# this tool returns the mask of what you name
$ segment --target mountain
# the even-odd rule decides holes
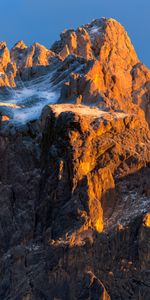
[[[0,299],[23,300],[69,300],[76,299],[127,300],[131,299],[150,300],[150,295],[150,186],[149,182],[150,174],[150,70],[139,61],[133,46],[124,28],[114,19],[101,18],[74,30],[65,30],[57,41],[48,49],[38,43],[28,47],[21,40],[9,51],[5,42],[0,43],[0,172]]]
[[[46,74],[51,78],[51,73],[53,73],[51,81],[56,90],[60,89],[60,103],[68,102],[71,103],[79,102],[85,104],[96,105],[103,109],[110,109],[128,112],[132,112],[138,114],[150,122],[149,109],[149,91],[150,71],[139,60],[128,36],[123,27],[115,19],[110,19],[102,18],[80,27],[76,30],[68,30],[63,32],[60,37],[61,39],[53,44],[50,51],[40,44],[35,43],[28,48],[21,40],[14,46],[9,53],[5,43],[1,43],[2,48],[0,57],[1,61],[1,77],[0,86],[14,87],[19,85],[20,79],[26,82]],[[28,82],[23,84],[28,86]]]

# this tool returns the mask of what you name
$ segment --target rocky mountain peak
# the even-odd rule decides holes
[[[0,87],[6,87],[4,86],[13,87],[15,86],[15,82],[14,78],[16,73],[16,70],[13,64],[12,65],[9,49],[8,50],[7,46],[6,42],[0,42]]]
[[[11,49],[10,54],[5,42],[1,42],[1,65],[3,76],[6,80],[1,80],[1,86],[15,86],[17,83],[16,73],[24,81],[40,76],[48,72],[55,70],[52,80],[53,84],[58,84],[58,77],[61,83],[59,84],[60,94],[59,102],[80,102],[88,104],[95,104],[102,108],[110,110],[118,110],[128,112],[128,111],[137,113],[149,121],[149,113],[147,108],[149,101],[149,86],[150,76],[149,71],[139,60],[130,39],[123,26],[118,22],[111,18],[108,19],[103,17],[95,20],[76,29],[64,30],[60,36],[60,40],[54,43],[50,50],[37,42],[28,47],[21,40]],[[8,79],[8,70],[9,72],[9,78],[11,72],[11,80]],[[9,62],[9,68],[6,67]]]
[[[7,46],[6,42],[0,42],[0,67],[5,67],[8,63],[9,61],[10,63],[10,54],[8,49]]]
[[[149,119],[147,111],[148,100],[143,100],[149,93],[147,84],[150,80],[149,71],[144,65],[140,67],[146,71],[141,72],[140,81],[136,71],[140,63],[134,48],[128,35],[124,28],[120,23],[113,19],[102,18],[93,21],[79,28],[75,31],[71,30],[65,31],[61,36],[61,40],[55,43],[52,47],[53,51],[59,53],[64,60],[70,54],[88,61],[85,64],[84,72],[75,72],[74,76],[70,75],[62,89],[61,102],[68,102],[78,98],[79,95],[82,103],[95,104],[106,109],[112,109],[129,112],[130,111],[142,114],[142,108],[146,114],[146,118]],[[138,96],[139,92],[139,88],[143,94],[141,104]],[[138,81],[139,87],[134,83]],[[75,90],[79,90],[77,91],[75,97]],[[138,101],[139,105],[135,105]],[[134,78],[133,74],[136,74]]]
[[[27,49],[26,55],[24,63],[24,67],[30,67],[38,65],[42,65],[45,66],[49,64],[49,62],[48,60],[50,55],[52,55],[52,54],[52,52],[42,45],[38,43],[35,43]],[[56,55],[54,54],[53,54],[54,57]]]
[[[12,63],[14,63],[16,67],[17,71],[19,71],[21,67],[22,61],[26,51],[27,47],[22,40],[21,40],[17,42],[11,50],[10,53],[10,55]]]
[[[0,48],[1,50],[6,48],[7,46],[6,42],[5,41],[1,41],[0,44]]]
[[[76,30],[70,29],[72,30],[65,30],[60,36],[61,39],[52,45],[52,50],[57,53],[62,54],[64,59],[68,54],[72,54],[83,57],[87,59],[91,59],[94,58],[102,60],[108,60],[109,55],[113,55],[118,53],[124,59],[126,59],[128,55],[127,65],[131,63],[133,64],[137,62],[138,60],[136,53],[128,36],[125,30],[121,24],[115,20],[111,18],[110,19],[104,18],[100,18],[102,19],[97,19],[92,21],[92,22],[87,24],[80,27]],[[68,49],[68,52],[65,50]],[[110,54],[110,50],[112,53]],[[66,55],[63,54],[66,53]]]
[[[20,49],[26,49],[27,47],[23,40],[21,40],[17,42],[12,49],[17,49],[15,48]]]
[[[121,59],[123,60],[127,59],[126,64],[127,62],[127,66],[131,64],[132,65],[136,63],[137,63],[138,59],[136,53],[128,35],[124,28],[120,23],[115,20],[111,18],[110,19],[102,18],[103,19],[98,19],[93,21],[89,24],[85,25],[86,30],[87,29],[92,41],[93,50],[94,50],[96,58],[98,56],[101,62],[110,61],[112,60],[110,59],[115,59],[115,55],[119,55],[118,59],[119,58],[123,58]]]
[[[113,19],[100,18],[78,28],[64,31],[60,36],[60,40],[55,43],[50,50],[37,42],[28,47],[21,40],[9,51],[5,42],[0,42],[0,190],[0,300],[71,300],[111,300],[121,299],[126,300],[150,300],[150,286],[150,165],[150,71],[139,60],[128,36],[121,24]]]

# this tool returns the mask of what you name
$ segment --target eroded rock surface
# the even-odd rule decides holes
[[[101,111],[97,108],[90,108],[85,106],[63,104],[48,106],[44,109],[40,120],[26,124],[22,128],[2,122],[0,136],[0,155],[1,159],[0,180],[0,195],[1,211],[0,226],[1,248],[0,275],[1,273],[0,295],[1,299],[114,299],[138,299],[139,294],[142,299],[148,299],[149,289],[149,214],[150,209],[149,192],[149,185],[150,137],[147,122],[140,121],[139,116],[121,113]]]
[[[115,20],[102,18],[77,29],[77,31],[70,30],[64,32],[61,36],[61,40],[57,42],[53,45],[52,50],[59,54],[63,59],[71,55],[86,59],[84,63],[84,67],[72,72],[69,77],[67,77],[63,87],[60,102],[78,101],[79,95],[82,103],[95,104],[102,108],[118,110],[128,112],[134,112],[143,115],[143,110],[148,122],[149,122],[149,88],[150,74],[148,69],[144,65],[140,63],[132,44],[124,28]]]
[[[16,74],[16,70],[14,65],[12,63],[10,57],[10,53],[7,47],[5,42],[0,42],[0,87],[4,87],[6,86],[10,87],[15,87],[15,83],[14,78]]]

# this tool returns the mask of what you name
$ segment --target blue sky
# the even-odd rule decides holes
[[[134,45],[139,57],[144,63],[150,67],[150,0],[71,0],[12,0],[1,0],[0,19],[0,40],[5,40],[10,47],[19,40],[23,39],[25,43],[29,45],[36,41],[48,47],[59,37],[59,33],[63,31],[66,28],[75,28],[96,18],[100,18],[102,16],[111,17],[116,19],[124,25]]]

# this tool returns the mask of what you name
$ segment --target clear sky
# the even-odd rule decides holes
[[[60,33],[66,28],[75,28],[92,20],[93,19],[102,17],[102,16],[115,18],[124,25],[134,45],[139,57],[146,65],[150,67],[150,0],[71,0],[1,0],[0,9],[0,40],[5,40],[10,47],[19,40],[23,39],[26,44],[29,45],[36,41],[48,47],[58,38]]]

